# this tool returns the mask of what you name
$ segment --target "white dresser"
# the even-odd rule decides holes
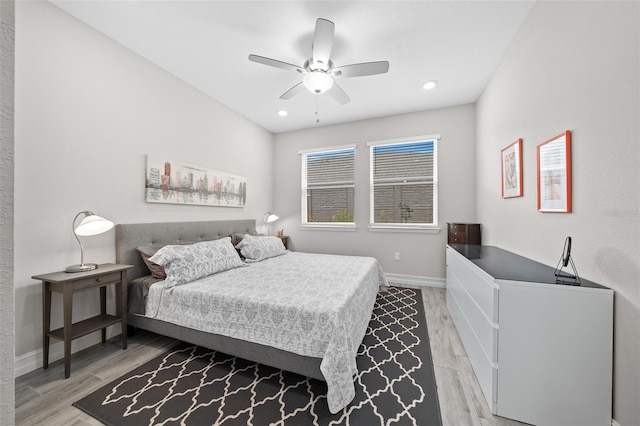
[[[447,245],[447,305],[492,413],[536,425],[586,426],[591,425],[611,426],[612,409],[613,297],[613,290],[582,279],[579,286],[555,284],[554,269],[547,266],[492,246],[452,245]]]

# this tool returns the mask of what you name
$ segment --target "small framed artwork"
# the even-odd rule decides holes
[[[541,212],[561,212],[568,213],[572,211],[571,194],[571,132],[567,130],[565,132],[537,145],[536,149],[537,153],[537,209]]]
[[[501,150],[501,165],[502,187],[502,198],[510,198],[523,196],[522,149],[522,140],[521,138]]]

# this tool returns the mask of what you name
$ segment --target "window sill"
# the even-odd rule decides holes
[[[301,230],[319,230],[340,231],[356,231],[357,229],[356,224],[303,224],[299,226]]]
[[[368,230],[374,232],[402,232],[425,233],[434,233],[432,234],[440,233],[441,230],[442,229],[436,226],[414,225],[369,225]]]

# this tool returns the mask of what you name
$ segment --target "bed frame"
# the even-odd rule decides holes
[[[128,281],[151,274],[136,249],[139,246],[149,244],[174,243],[182,241],[195,242],[212,240],[236,233],[242,233],[255,230],[255,220],[230,220],[226,221],[178,222],[159,223],[116,224],[116,263],[134,265],[128,272]],[[163,321],[135,314],[128,314],[128,325],[215,350],[280,369],[325,381],[320,369],[321,358],[307,357],[267,346],[183,327]]]

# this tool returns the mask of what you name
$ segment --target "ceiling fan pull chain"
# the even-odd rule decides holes
[[[316,123],[318,124],[320,123],[319,106],[319,102],[317,98],[316,100],[316,109],[315,113],[316,117]]]

